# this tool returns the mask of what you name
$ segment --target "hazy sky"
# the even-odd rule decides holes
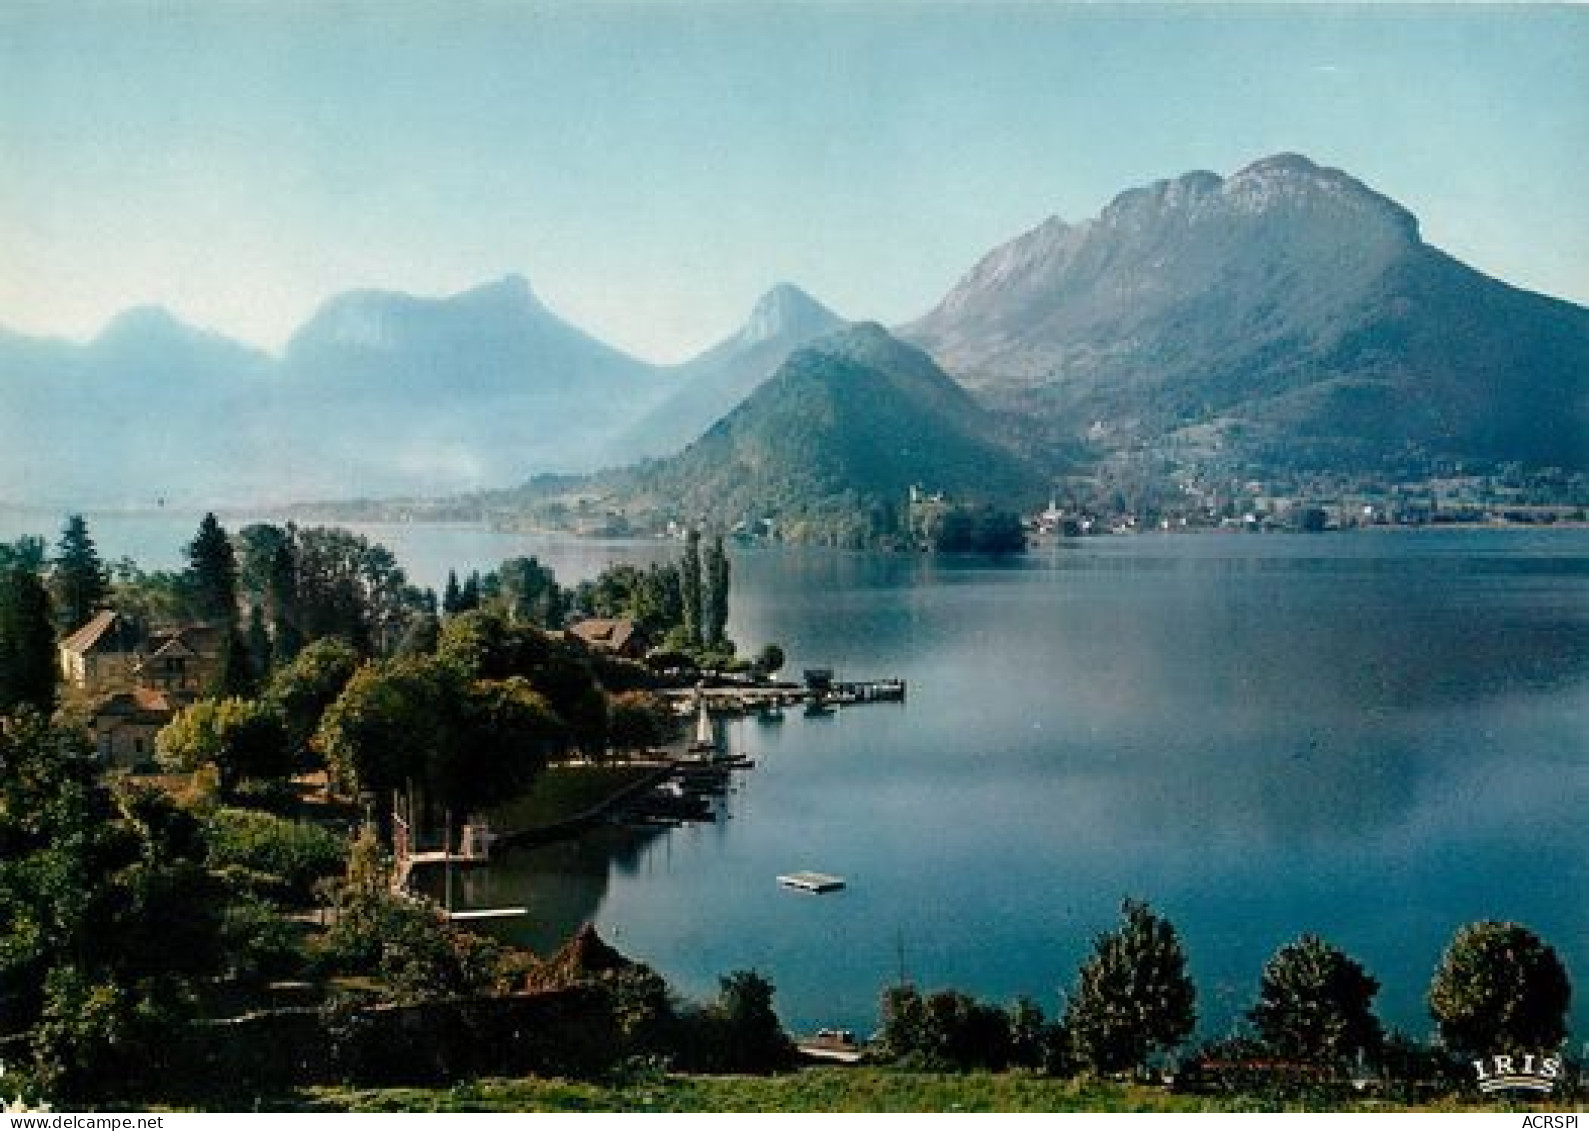
[[[1346,169],[1415,211],[1429,241],[1505,281],[1589,303],[1589,7],[1125,6],[917,2],[556,4],[397,0],[380,3],[102,3],[0,0],[0,326],[84,338],[125,306],[160,302],[188,320],[275,350],[329,294],[369,286],[440,295],[519,271],[553,309],[600,337],[655,361],[680,358],[730,332],[772,282],[795,281],[848,317],[897,322],[924,312],[983,252],[1053,214],[1083,220],[1123,188],[1202,167],[1227,175],[1260,156],[1288,149]]]

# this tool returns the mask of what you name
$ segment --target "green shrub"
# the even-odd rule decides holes
[[[289,820],[256,810],[221,808],[206,821],[209,868],[234,874],[249,873],[277,879],[287,899],[303,903],[311,902],[316,881],[340,873],[344,866],[348,847],[343,837],[309,822]]]

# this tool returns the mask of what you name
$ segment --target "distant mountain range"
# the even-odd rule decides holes
[[[1227,179],[1203,171],[1121,194],[1094,220],[1073,226],[1054,218],[988,254],[929,314],[900,330],[991,406],[1040,424],[1051,440],[1084,440],[1098,455],[1146,449],[1187,459],[1276,467],[1371,469],[1431,460],[1504,460],[1583,469],[1589,461],[1589,310],[1497,283],[1423,243],[1412,214],[1348,176],[1293,154],[1261,160]]]
[[[862,513],[899,497],[910,484],[980,496],[1030,497],[1049,477],[1130,460],[1254,475],[1299,469],[1380,471],[1466,461],[1589,468],[1589,309],[1505,286],[1424,243],[1411,213],[1342,172],[1285,154],[1262,160],[1225,179],[1203,171],[1122,193],[1094,219],[1071,225],[1055,218],[987,254],[929,313],[889,334],[876,325],[851,325],[791,284],[772,288],[739,331],[684,365],[653,366],[600,342],[552,313],[518,275],[443,299],[367,290],[333,297],[299,330],[279,359],[183,324],[156,307],[125,312],[86,345],[0,332],[0,501],[74,506],[154,502],[271,504],[304,499],[447,495],[510,484],[544,472],[587,473],[656,456],[636,469],[592,479],[589,493],[650,513],[695,508],[704,515]]]
[[[694,361],[674,368],[649,365],[599,341],[550,312],[518,275],[453,296],[429,299],[388,291],[354,291],[331,298],[295,333],[280,359],[185,325],[160,308],[129,310],[86,345],[0,332],[0,394],[9,409],[0,417],[0,502],[83,505],[152,504],[158,499],[204,504],[449,493],[519,481],[539,471],[583,472],[684,446],[767,377],[796,345],[843,323],[796,287],[778,286],[760,301],[743,329]]]

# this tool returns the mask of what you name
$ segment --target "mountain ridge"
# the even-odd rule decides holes
[[[694,358],[667,371],[673,389],[615,440],[609,458],[617,466],[640,458],[666,456],[679,451],[751,395],[799,347],[849,323],[800,288],[787,282],[774,285],[759,298],[739,328]]]
[[[1347,174],[1287,153],[1255,162],[1227,178],[1200,171],[1121,193],[1093,219],[1074,225],[1053,218],[986,253],[929,313],[899,329],[991,405],[1039,422],[1057,439],[1088,440],[1102,458],[1133,448],[1197,448],[1214,460],[1273,462],[1292,437],[1305,441],[1292,453],[1309,466],[1340,467],[1463,457],[1583,465],[1589,310],[1493,281],[1423,242],[1413,213]],[[1566,418],[1540,429],[1537,421],[1566,409]],[[1453,336],[1465,344],[1461,352],[1444,343]]]
[[[959,502],[1030,503],[1039,499],[1048,480],[1036,467],[1001,443],[996,422],[922,351],[893,337],[880,324],[855,323],[797,349],[747,398],[679,454],[581,480],[563,480],[485,496],[487,506],[521,508],[554,524],[574,513],[607,515],[606,529],[647,530],[704,522],[720,527],[774,533],[778,538],[859,547],[902,536],[901,510],[913,486],[946,493]]]

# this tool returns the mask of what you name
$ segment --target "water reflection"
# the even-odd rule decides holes
[[[909,703],[848,708],[832,719],[739,726],[735,742],[758,758],[718,825],[509,862],[491,896],[581,918],[591,916],[689,993],[710,994],[721,971],[755,965],[771,973],[791,1023],[872,1025],[878,988],[897,974],[900,941],[913,976],[1002,998],[1029,992],[1050,1003],[1123,893],[1152,898],[1182,924],[1216,1029],[1247,995],[1268,952],[1304,929],[1322,931],[1362,957],[1385,983],[1382,1005],[1390,1018],[1422,1032],[1421,996],[1440,948],[1459,922],[1498,914],[1525,918],[1554,941],[1577,970],[1589,970],[1589,923],[1577,897],[1589,879],[1577,842],[1589,705],[1589,538],[1567,532],[1538,557],[1515,562],[1481,534],[1456,551],[1443,541],[1233,539],[1179,539],[1175,558],[1150,539],[1002,563],[804,552],[738,554],[733,636],[747,645],[781,640],[792,665],[835,665],[848,677],[902,675],[911,682]],[[803,866],[846,875],[852,884],[841,896],[799,899],[777,889],[773,876]]]

